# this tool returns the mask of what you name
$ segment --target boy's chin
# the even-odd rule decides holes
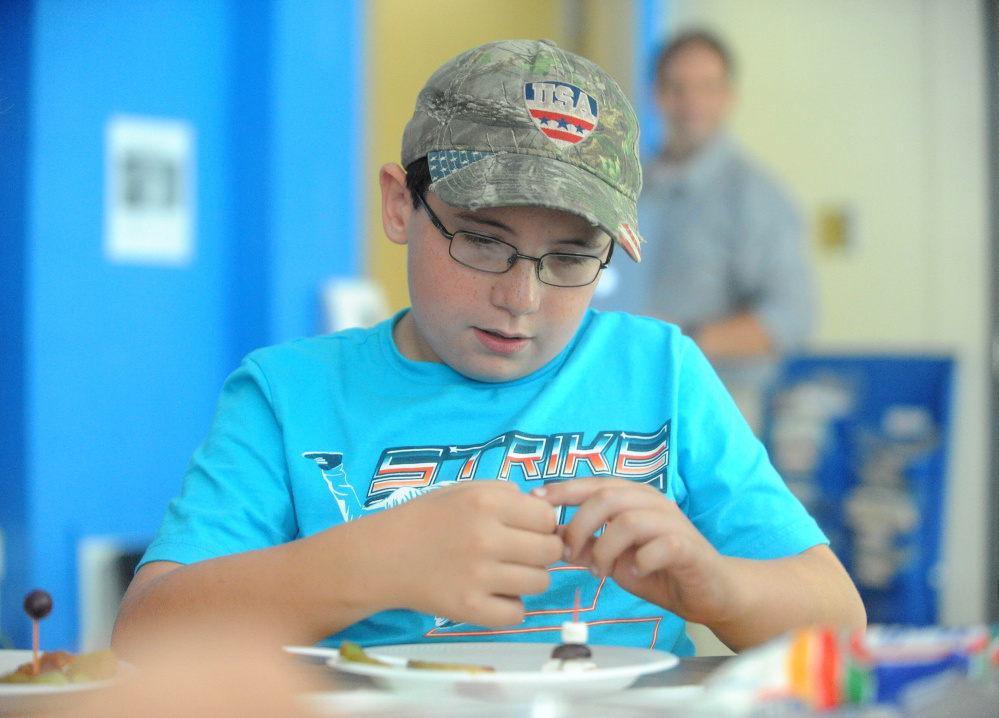
[[[479,364],[471,363],[464,367],[453,367],[460,373],[470,379],[486,383],[503,383],[518,380],[536,371],[539,367],[522,362],[508,361],[499,361]]]
[[[466,377],[473,380],[485,383],[502,383],[514,381],[528,375],[531,371],[526,371],[503,373],[485,373],[470,371],[463,371],[459,369],[458,371]]]

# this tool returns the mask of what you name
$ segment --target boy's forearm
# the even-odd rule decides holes
[[[738,597],[733,614],[727,620],[708,625],[722,641],[733,650],[738,651],[756,645],[791,629],[811,625],[827,625],[856,628],[866,626],[866,612],[855,586],[842,566],[826,545],[820,545],[795,556],[767,561],[727,558]]]
[[[523,493],[515,484],[502,481],[473,481],[440,488],[388,509],[368,514],[291,543],[220,557],[188,565],[148,563],[137,573],[120,610],[113,638],[116,648],[141,645],[142,636],[161,629],[164,623],[186,626],[192,622],[232,624],[234,630],[256,621],[272,625],[284,643],[309,644],[323,639],[378,612],[399,608],[489,627],[512,626],[524,620],[522,596],[543,593],[551,582],[547,568],[563,555],[563,542],[555,533],[556,519],[547,501]]]
[[[314,643],[384,608],[378,604],[377,572],[357,570],[357,554],[335,548],[335,538],[324,532],[292,543],[215,558],[174,568],[143,582],[141,571],[123,601],[114,627],[113,646],[124,654],[142,645],[143,638],[163,631],[165,625],[191,626],[205,623],[217,627],[231,624],[235,630],[248,625],[265,625],[277,632],[285,644],[306,645]],[[334,529],[341,532],[347,525]]]

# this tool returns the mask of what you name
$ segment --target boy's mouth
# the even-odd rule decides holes
[[[527,346],[530,340],[526,337],[518,335],[510,335],[500,332],[491,330],[487,330],[475,327],[474,332],[480,343],[488,350],[498,354],[511,355],[517,353]]]

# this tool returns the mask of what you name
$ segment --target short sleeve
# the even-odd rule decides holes
[[[298,536],[281,428],[272,408],[266,379],[258,364],[250,356],[226,381],[219,400],[215,417],[209,436],[197,450],[185,475],[181,494],[171,501],[157,536],[142,559],[142,563],[159,560],[187,563],[288,542]]]
[[[702,534],[724,555],[756,559],[769,559],[793,555],[828,540],[797,498],[792,494],[770,461],[763,445],[755,436],[705,357],[691,340],[683,338],[679,368],[678,415],[675,444],[678,449],[678,478],[684,484],[679,505]]]
[[[749,305],[780,351],[787,352],[797,348],[805,342],[813,326],[816,302],[811,258],[803,219],[798,208],[784,188],[764,174],[749,173],[747,169],[745,174],[740,222],[743,232],[734,271],[748,294],[742,299]]]

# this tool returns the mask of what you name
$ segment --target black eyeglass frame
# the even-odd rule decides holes
[[[449,241],[449,256],[461,265],[480,272],[494,274],[502,274],[507,272],[515,266],[517,260],[522,259],[534,261],[536,270],[536,275],[539,281],[547,286],[563,288],[576,288],[591,285],[599,276],[600,271],[607,268],[612,258],[615,241],[611,241],[606,260],[601,260],[597,256],[566,252],[551,252],[544,254],[540,257],[534,257],[520,253],[515,246],[496,237],[490,235],[464,230],[450,233],[426,202],[422,193],[417,193],[417,198],[427,214],[431,222],[444,238]],[[507,268],[500,271],[485,270],[465,263],[455,257],[452,250],[454,237],[460,233],[482,238],[508,246],[513,251]],[[549,256],[595,259],[600,262],[599,267],[592,279],[585,283],[572,285],[553,284],[544,280],[541,276],[542,262]]]

